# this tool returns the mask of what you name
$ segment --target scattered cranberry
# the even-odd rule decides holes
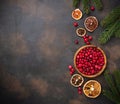
[[[89,36],[89,40],[91,41],[92,40],[92,36]]]
[[[71,69],[73,68],[72,65],[69,65],[68,68]]]
[[[81,88],[80,91],[78,87],[78,94],[82,95],[80,94],[82,94],[82,90]]]
[[[70,71],[70,75],[73,75],[74,73]]]
[[[90,42],[88,41],[85,43],[88,45],[90,45]]]
[[[95,7],[93,6],[92,5],[90,9],[92,10],[90,11],[93,11],[95,10]]]
[[[75,22],[73,23],[74,27],[77,27],[79,25],[77,24],[79,23]]]
[[[79,41],[77,40],[75,40],[75,44],[79,44]]]

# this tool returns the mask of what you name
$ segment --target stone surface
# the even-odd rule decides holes
[[[78,94],[76,89],[71,86],[69,82],[70,78],[68,66],[69,64],[73,64],[73,58],[74,54],[78,48],[84,45],[84,41],[75,34],[75,29],[72,25],[74,21],[71,16],[71,13],[73,9],[72,4],[72,0],[1,0],[0,3],[0,97],[0,104],[114,104],[101,94],[97,99],[90,99],[85,97],[84,94],[80,95]],[[103,29],[99,26],[93,33],[87,33],[93,36],[93,40],[92,43],[96,45],[101,47],[105,52],[107,56],[108,60],[108,65],[107,69],[111,70],[111,72],[116,68],[120,69],[120,64],[119,66],[120,58],[120,39],[113,38],[104,46],[99,44],[97,40],[100,34]],[[114,6],[120,5],[120,0],[103,0],[104,6],[104,10],[100,12],[96,10],[90,14],[96,16],[99,21],[107,15]],[[103,75],[102,75],[94,79],[98,80],[102,85],[103,89],[107,87]],[[79,26],[83,27],[83,22],[87,16],[85,15],[79,22]],[[80,40],[79,45],[75,45],[74,42],[75,38]]]

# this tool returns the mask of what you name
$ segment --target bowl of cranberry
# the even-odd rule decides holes
[[[100,75],[104,70],[106,66],[107,62],[106,56],[103,50],[100,48],[93,45],[86,45],[81,47],[76,51],[76,52],[74,56],[74,65],[76,69],[82,76],[90,78],[96,77]]]

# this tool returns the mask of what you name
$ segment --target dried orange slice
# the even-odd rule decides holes
[[[82,15],[82,11],[80,9],[76,9],[72,11],[72,18],[76,20],[77,20],[81,19]]]
[[[74,87],[78,87],[81,86],[84,81],[84,80],[82,76],[78,74],[75,74],[71,77],[70,82]]]
[[[99,82],[95,80],[90,80],[86,82],[83,87],[83,91],[86,96],[90,98],[95,98],[99,96],[101,92],[101,86]]]
[[[81,37],[82,37],[86,34],[86,30],[83,28],[78,28],[76,31],[77,35]]]
[[[90,16],[86,18],[84,22],[84,25],[86,29],[90,32],[93,32],[98,26],[98,22],[97,18],[93,16]]]

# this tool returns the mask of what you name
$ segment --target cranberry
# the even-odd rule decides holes
[[[69,65],[68,68],[71,69],[73,68],[72,65]]]
[[[89,36],[89,40],[92,40],[92,36]]]
[[[77,24],[79,23],[75,22],[73,23],[74,27],[77,27],[79,25]]]
[[[79,93],[81,96],[82,92],[83,91],[78,91],[78,95]]]
[[[75,44],[79,44],[79,41],[77,40],[75,40]]]
[[[84,38],[84,42],[88,42],[88,38]]]
[[[82,91],[82,88],[80,87],[78,87],[78,91]]]
[[[88,45],[90,45],[90,42],[88,41],[85,43]]]
[[[70,75],[73,75],[74,73],[70,71]]]
[[[95,10],[95,7],[93,6],[92,5],[90,9],[92,10],[90,11],[93,11]]]

